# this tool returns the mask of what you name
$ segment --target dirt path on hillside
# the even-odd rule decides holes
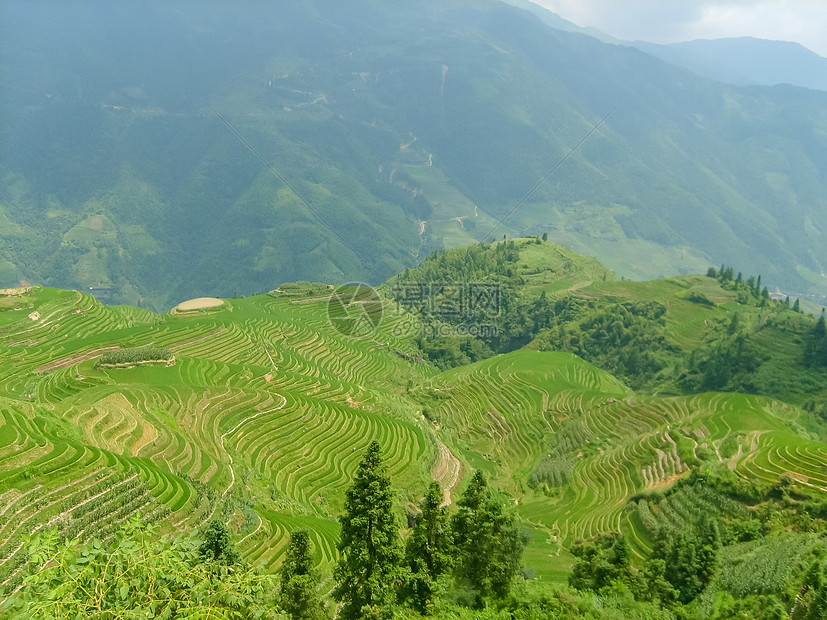
[[[120,345],[110,345],[57,359],[42,365],[33,370],[37,373],[51,371],[58,369],[69,367],[78,363],[92,359],[99,356],[103,353],[121,349]]]
[[[443,501],[442,506],[448,506],[452,503],[451,496],[451,492],[457,488],[462,474],[462,464],[451,452],[445,444],[437,439],[438,457],[431,471],[432,478],[441,484],[443,492]]]
[[[246,423],[263,415],[282,409],[287,404],[287,400],[283,395],[278,394],[282,399],[283,402],[279,406],[253,414],[243,419],[232,428],[221,435],[219,441],[222,448],[227,454],[229,461],[229,467],[231,475],[231,483],[222,494],[224,497],[230,490],[235,482],[235,477],[233,465],[233,460],[231,455],[227,450],[224,443],[225,438],[229,435],[233,433],[239,428]]]

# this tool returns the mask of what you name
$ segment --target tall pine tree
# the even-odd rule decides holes
[[[452,565],[451,546],[451,535],[447,510],[441,506],[442,492],[438,482],[432,482],[420,504],[420,514],[415,516],[412,530],[406,544],[405,562],[410,573],[405,586],[405,597],[418,612],[427,614],[437,594],[437,582],[440,576],[447,572]]]
[[[292,533],[284,562],[280,572],[280,601],[282,609],[294,620],[321,620],[327,617],[324,606],[320,599],[318,591],[319,581],[318,576],[313,568],[313,560],[310,548],[310,541],[307,531],[301,530]]]
[[[399,523],[393,511],[393,498],[390,479],[383,468],[379,443],[373,440],[358,467],[353,484],[346,494],[345,514],[340,517],[341,537],[338,547],[340,558],[333,574],[337,584],[333,594],[335,599],[343,604],[337,617],[347,620],[381,615],[393,601],[401,567],[402,554],[399,536]]]
[[[515,523],[513,516],[505,512],[499,502],[493,497],[483,473],[478,470],[458,503],[458,510],[452,520],[452,530],[457,552],[457,564],[455,572],[459,582],[473,592],[476,606],[484,605],[484,600],[493,596],[502,598],[508,595],[514,577],[519,571],[525,542]]]
[[[815,325],[807,340],[805,347],[805,364],[808,366],[827,366],[827,326],[825,326],[825,316],[823,312]]]

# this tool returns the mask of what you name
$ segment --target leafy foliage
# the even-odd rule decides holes
[[[546,485],[549,487],[561,487],[566,485],[571,478],[572,464],[567,460],[558,456],[552,456],[546,455],[538,464],[532,472],[529,478],[529,486],[536,487],[542,485]]]
[[[804,360],[806,365],[818,367],[827,367],[827,329],[825,326],[825,316],[823,312],[815,325],[812,332],[808,336],[805,347]]]
[[[630,582],[631,576],[630,553],[627,542],[621,534],[613,533],[599,536],[595,541],[577,543],[572,549],[573,555],[577,558],[569,578],[569,584],[578,589],[598,591],[617,581]]]
[[[200,557],[207,561],[230,566],[241,563],[242,559],[233,541],[229,530],[224,521],[213,517],[207,524],[202,535],[203,541],[198,550]]]
[[[441,488],[438,482],[432,482],[419,505],[420,513],[413,516],[413,525],[405,547],[405,563],[410,573],[404,586],[404,595],[420,613],[429,613],[439,592],[437,580],[451,569],[453,564],[452,549],[452,538],[447,511],[441,504],[443,498]]]
[[[83,545],[76,539],[60,546],[54,529],[39,533],[25,542],[36,568],[24,581],[23,588],[6,602],[3,608],[4,617],[38,620],[65,620],[77,618],[128,620],[139,618],[235,619],[244,620],[276,618],[275,610],[267,598],[273,587],[272,577],[242,566],[231,568],[226,565],[202,560],[198,551],[200,542],[196,537],[158,538],[157,528],[143,524],[137,516],[125,524],[115,537],[107,541],[95,539]]]
[[[107,365],[115,365],[137,363],[151,361],[165,361],[171,359],[173,355],[171,350],[164,348],[138,347],[115,350],[105,353],[100,359],[100,364]]]

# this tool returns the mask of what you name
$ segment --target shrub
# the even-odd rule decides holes
[[[105,353],[101,358],[99,363],[103,365],[112,365],[136,363],[152,361],[167,361],[173,358],[173,353],[168,349],[164,348],[160,348],[140,347],[142,348],[130,348],[122,349]]]

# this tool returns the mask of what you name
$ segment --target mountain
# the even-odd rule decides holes
[[[527,11],[535,15],[547,25],[554,29],[569,32],[584,34],[608,43],[623,43],[623,41],[593,27],[581,27],[531,0],[504,0],[509,4]]]
[[[92,290],[99,298],[162,310],[191,296],[247,294],[297,279],[379,282],[439,248],[463,245],[492,236],[541,233],[607,263],[620,277],[645,278],[703,270],[719,263],[753,265],[772,290],[821,298],[827,289],[824,273],[827,262],[827,143],[824,114],[827,94],[790,87],[741,88],[704,79],[637,50],[554,29],[529,12],[498,2],[351,2],[344,7],[321,1],[252,5],[240,13],[221,1],[195,5],[66,3],[53,7],[6,1],[2,8],[0,139],[0,279],[5,286],[26,282]],[[614,108],[599,128],[528,197],[527,192]]]
[[[193,299],[162,315],[132,306],[105,305],[78,291],[36,287],[0,290],[0,586],[7,592],[19,585],[29,563],[22,536],[55,527],[58,537],[108,537],[136,513],[165,532],[196,529],[215,515],[229,524],[246,560],[271,571],[278,565],[292,531],[308,529],[317,569],[327,578],[337,554],[338,514],[360,457],[372,439],[380,442],[397,494],[397,513],[412,510],[431,477],[441,482],[452,504],[473,470],[484,471],[531,537],[524,560],[531,589],[567,581],[582,541],[617,529],[625,535],[633,563],[639,567],[665,532],[695,530],[700,514],[719,521],[722,529],[721,576],[704,598],[711,606],[718,592],[741,598],[797,591],[805,570],[825,545],[817,534],[826,490],[824,425],[827,415],[804,402],[814,396],[823,407],[827,368],[806,368],[799,354],[816,321],[772,300],[763,304],[728,280],[694,274],[650,282],[619,281],[595,261],[548,242],[527,238],[435,253],[416,269],[384,283],[379,298],[360,289],[299,282],[244,299]],[[570,352],[538,350],[541,338],[525,347],[461,366],[438,368],[419,347],[427,314],[407,311],[395,286],[454,265],[479,274],[524,300],[567,303],[573,295],[588,303],[568,318],[587,322],[605,304],[663,307],[662,327],[678,358],[688,361],[712,335],[736,321],[749,332],[757,357],[783,357],[785,377],[798,376],[810,394],[783,392],[768,384],[768,395],[700,390],[668,393],[632,388],[616,376]],[[769,571],[755,571],[768,556],[782,555]],[[608,323],[593,328],[618,335]],[[422,281],[444,288],[442,279]]]
[[[819,90],[827,90],[827,59],[797,43],[759,39],[751,37],[740,37],[709,40],[697,40],[663,45],[639,41],[631,43],[634,47],[663,60],[688,69],[702,76],[737,85],[773,85],[786,84]]]

